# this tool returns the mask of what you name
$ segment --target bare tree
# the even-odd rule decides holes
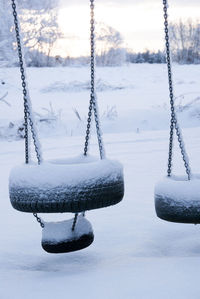
[[[50,59],[54,45],[57,40],[61,35],[57,21],[58,11],[58,4],[59,0],[17,0],[18,8],[18,15],[20,19],[22,35],[27,60],[28,64],[39,66],[44,65],[50,65]],[[11,66],[17,64],[16,45],[14,30],[11,1],[5,0],[0,0],[0,65],[3,66],[9,65]]]
[[[58,7],[59,3],[59,0],[30,0],[32,1],[26,0],[18,0],[20,7],[24,9],[33,10],[37,10],[39,11],[48,7],[49,9],[53,9]]]
[[[105,66],[106,65],[121,65],[125,60],[125,51],[122,47],[123,42],[123,38],[121,34],[115,29],[114,28],[103,23],[99,23],[96,30],[97,32],[96,37],[97,45],[96,49],[97,55],[96,61],[97,59],[97,64]]]
[[[200,63],[200,21],[193,22],[191,19],[189,19],[185,22],[184,23],[181,19],[178,23],[171,23],[170,26],[170,31],[171,45],[172,51],[175,61],[182,63]]]
[[[22,28],[24,37],[24,44],[28,51],[27,55],[27,59],[32,61],[32,64],[39,66],[45,65],[48,66],[50,65],[50,58],[55,43],[62,35],[57,22],[58,11],[55,5],[54,1],[47,1],[47,0],[42,3],[35,0],[35,2],[31,2],[26,10],[23,8],[20,15],[22,24]],[[25,6],[27,8],[27,2]],[[35,5],[37,8],[35,10]],[[36,5],[38,3],[39,6]]]
[[[0,0],[0,64],[3,65],[12,65],[16,60],[15,54],[14,51],[14,37],[12,33],[11,33],[13,29],[13,20],[11,6],[10,2],[6,0]]]

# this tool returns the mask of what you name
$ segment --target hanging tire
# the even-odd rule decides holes
[[[101,208],[117,204],[122,200],[124,193],[123,169],[119,162],[107,159],[101,160],[91,157],[86,157],[82,156],[77,158],[50,161],[37,165],[29,164],[16,167],[11,171],[9,181],[9,190],[11,203],[14,208],[20,211],[35,213],[48,213],[69,212],[76,213],[89,210]]]
[[[195,178],[188,181],[186,177],[177,177],[173,176],[173,177],[163,179],[163,180],[156,185],[155,190],[155,208],[157,216],[162,219],[167,221],[181,223],[187,223],[200,224],[200,177],[196,176]]]
[[[66,253],[81,250],[91,245],[94,239],[93,229],[91,224],[86,218],[79,214],[77,221],[74,231],[72,229],[73,219],[68,220],[60,222],[55,222],[45,223],[42,233],[42,240],[41,245],[44,250],[49,253]]]

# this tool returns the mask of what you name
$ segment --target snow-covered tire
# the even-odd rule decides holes
[[[77,221],[74,231],[72,229],[73,219],[68,220],[60,222],[55,222],[45,223],[42,234],[42,240],[41,245],[44,250],[49,253],[66,253],[81,250],[91,245],[94,239],[93,229],[91,224],[86,218],[79,214]]]
[[[85,234],[81,236],[77,241],[77,239],[73,239],[69,241],[65,242],[67,241],[60,242],[56,244],[53,244],[49,242],[44,241],[41,243],[42,247],[46,252],[51,253],[66,253],[81,250],[88,247],[92,244],[94,239],[94,234],[92,233],[88,233],[90,234]]]
[[[162,181],[157,184],[155,188],[155,208],[157,216],[162,219],[167,221],[181,223],[191,223],[196,224],[200,223],[200,183],[199,176],[189,181],[183,177],[173,177],[171,178],[166,178]]]
[[[28,164],[16,167],[10,172],[9,187],[10,199],[13,207],[19,211],[35,213],[46,213],[69,212],[75,213],[93,209],[101,208],[117,204],[122,200],[124,193],[123,169],[120,163],[116,161],[104,159],[105,160],[99,160],[95,158],[81,156],[76,158],[46,162],[39,165]]]

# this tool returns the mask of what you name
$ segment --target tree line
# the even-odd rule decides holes
[[[30,1],[24,0],[18,0],[19,8],[19,17],[21,25],[22,36],[25,52],[26,62],[28,66],[42,67],[43,66],[65,66],[77,64],[82,65],[89,64],[90,57],[81,57],[75,58],[68,56],[64,57],[53,54],[56,42],[60,39],[64,38],[58,23],[58,0],[42,0],[44,1],[34,0]],[[102,23],[96,25],[96,64],[102,66],[112,66],[121,65],[125,63],[165,63],[165,51],[152,52],[148,50],[136,53],[123,47],[123,38],[121,34],[113,28]],[[178,63],[191,63],[195,64],[200,63],[200,22],[196,21],[188,20],[184,22],[180,20],[178,23],[171,23],[169,26],[171,51],[173,60]],[[16,46],[13,22],[13,18],[10,3],[10,1],[4,0],[0,0],[0,66],[14,66],[18,64],[16,52]]]
[[[200,21],[194,21],[190,19],[189,19],[185,22],[184,23],[181,19],[178,23],[171,23],[169,28],[170,30],[171,47],[172,51],[173,58],[177,63],[194,64],[199,64],[200,62]]]

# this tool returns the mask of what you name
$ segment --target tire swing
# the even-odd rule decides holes
[[[200,224],[200,175],[192,176],[191,171],[189,165],[189,161],[185,149],[180,128],[179,127],[175,110],[174,99],[172,76],[170,49],[168,26],[168,19],[167,8],[168,10],[167,0],[163,0],[164,12],[165,37],[166,53],[167,64],[168,72],[168,78],[170,95],[171,117],[169,147],[168,167],[167,176],[155,186],[155,209],[158,217],[164,220],[172,222],[183,223],[187,223]],[[180,176],[180,177],[172,175],[172,161],[173,149],[174,129],[177,136],[186,172],[186,176]]]
[[[32,111],[32,107],[26,77],[26,67],[23,52],[15,0],[11,0],[12,4],[19,60],[23,92],[24,108],[25,150],[25,164],[16,167],[11,170],[9,181],[9,191],[11,204],[17,211],[33,213],[43,230],[42,237],[42,246],[44,250],[50,253],[61,253],[79,250],[87,247],[93,242],[94,236],[91,224],[85,217],[85,211],[95,209],[107,207],[118,203],[123,199],[124,191],[123,168],[119,162],[106,159],[102,139],[99,121],[95,88],[95,63],[94,40],[94,0],[90,0],[91,18],[90,22],[91,26],[91,82],[90,101],[85,141],[84,152],[82,156],[69,159],[61,159],[43,162],[42,154]],[[88,149],[92,116],[92,112],[94,116],[100,155],[100,159],[95,157],[88,156]],[[74,218],[66,221],[45,223],[36,213],[63,213],[65,212],[75,213]],[[30,162],[29,126],[30,128],[37,159],[37,163]]]

